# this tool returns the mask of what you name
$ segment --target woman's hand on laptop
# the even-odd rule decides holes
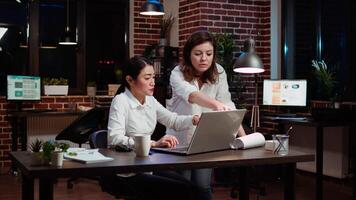
[[[176,147],[177,143],[178,145],[179,143],[176,137],[171,135],[164,135],[163,137],[158,140],[159,141],[153,142],[151,143],[151,147],[163,147],[172,148]]]
[[[227,111],[232,110],[230,107],[216,100],[214,100],[214,104],[212,105],[214,105],[212,109],[215,111]]]
[[[192,118],[192,124],[196,126],[199,122],[200,120],[200,116],[198,115],[194,115]]]

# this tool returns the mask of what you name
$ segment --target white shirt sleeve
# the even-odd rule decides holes
[[[171,128],[177,131],[180,131],[189,129],[192,125],[192,120],[193,116],[185,115],[179,115],[178,117],[178,114],[170,111],[168,110],[164,107],[156,100],[155,101],[156,108],[157,114],[157,121],[164,125],[168,128]]]
[[[218,87],[216,95],[216,100],[217,100],[223,103],[233,109],[235,109],[236,108],[234,103],[233,103],[231,99],[231,95],[229,91],[229,88],[227,80],[227,76],[225,71],[220,64],[216,64],[218,69],[219,74],[219,78],[218,83],[217,82]]]
[[[122,98],[121,99],[116,96],[113,100],[110,109],[109,113],[108,126],[108,145],[115,145],[122,144],[126,146],[129,146],[134,144],[133,140],[128,141],[130,138],[126,136],[126,120],[125,116],[128,116],[129,109],[128,111],[129,106],[127,102],[124,102]]]
[[[188,102],[189,96],[192,92],[198,91],[198,88],[185,80],[183,74],[180,69],[180,67],[178,64],[171,72],[170,80],[170,84],[171,86],[173,91],[175,91],[175,94],[179,96],[183,99]]]

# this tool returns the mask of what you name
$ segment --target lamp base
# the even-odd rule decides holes
[[[253,132],[256,132],[257,131],[257,127],[260,127],[260,122],[259,107],[258,105],[253,105],[252,109],[252,113],[251,118],[250,126],[253,127]]]

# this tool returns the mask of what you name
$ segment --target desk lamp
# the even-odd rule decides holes
[[[147,0],[142,6],[140,12],[141,15],[154,16],[158,16],[166,14],[164,12],[164,10],[163,5],[161,4],[159,0]]]
[[[260,126],[259,110],[258,101],[258,86],[257,75],[258,73],[262,73],[266,70],[263,69],[263,65],[261,60],[255,53],[255,41],[251,38],[248,39],[244,41],[244,46],[242,54],[238,57],[234,65],[234,67],[233,71],[238,72],[236,73],[250,74],[254,74],[255,76],[255,101],[253,106],[252,109],[251,121],[250,126],[253,127],[253,131],[256,132],[258,127]]]

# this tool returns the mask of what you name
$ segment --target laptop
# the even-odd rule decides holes
[[[152,148],[152,150],[165,153],[170,153],[182,155],[188,155],[201,153],[222,150],[230,149],[230,144],[235,138],[235,134],[240,126],[246,112],[246,109],[236,109],[238,110],[225,111],[221,111],[203,112],[201,115],[200,120],[196,128],[191,140],[190,144],[187,146],[182,146],[178,145],[174,148]]]

